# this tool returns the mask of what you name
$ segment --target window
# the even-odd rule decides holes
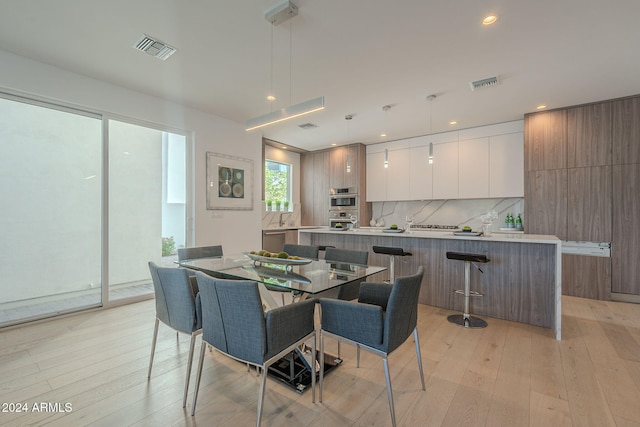
[[[285,202],[289,203],[292,198],[292,180],[291,165],[268,160],[265,160],[265,199],[268,207],[270,200],[276,208],[279,206],[283,206]]]

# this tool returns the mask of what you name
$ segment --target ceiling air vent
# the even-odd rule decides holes
[[[175,52],[176,52],[176,49],[156,39],[150,37],[146,35],[144,35],[132,46],[136,49],[146,53],[162,60],[165,60]]]
[[[471,90],[474,91],[478,89],[486,88],[498,85],[499,83],[498,77],[496,76],[497,77],[492,77],[472,82],[469,83]]]
[[[303,123],[305,124],[297,125],[302,129],[310,129],[317,128],[318,126],[318,125],[311,123]]]

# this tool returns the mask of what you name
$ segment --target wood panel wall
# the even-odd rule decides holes
[[[382,236],[373,234],[369,236],[355,235],[345,232],[341,234],[313,233],[304,233],[310,236],[309,245],[330,245],[340,248],[365,251],[369,251],[369,264],[389,266],[389,256],[372,253],[373,245],[399,247],[412,253],[412,257],[396,257],[395,270],[396,277],[413,274],[421,264],[425,269],[420,295],[420,303],[459,311],[463,311],[463,297],[453,291],[464,288],[464,262],[446,259],[446,251],[453,251],[485,254],[490,259],[489,263],[481,265],[484,275],[472,266],[471,279],[471,289],[483,293],[483,297],[471,298],[471,314],[494,317],[550,328],[555,327],[555,294],[556,246],[551,244],[509,243],[482,240],[438,239]],[[380,282],[388,277],[388,271],[369,278],[369,282]]]

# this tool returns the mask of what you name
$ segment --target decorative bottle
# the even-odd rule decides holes
[[[518,229],[523,229],[523,227],[522,218],[520,214],[517,214],[515,221],[515,228]]]

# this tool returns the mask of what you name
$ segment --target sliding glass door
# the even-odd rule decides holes
[[[101,305],[102,203],[102,134],[100,117],[67,109],[45,108],[35,104],[0,97],[0,195],[2,202],[0,213],[0,325],[14,323],[21,319],[33,319]]]
[[[0,196],[3,200],[0,215],[0,327],[94,307],[149,297],[153,292],[148,266],[149,261],[168,266],[175,266],[177,248],[186,246],[186,194],[187,146],[185,136],[137,124],[104,118],[96,114],[4,95],[0,99]]]
[[[109,119],[109,238],[109,300],[113,301],[153,293],[148,265],[149,261],[168,266],[175,266],[177,248],[186,246],[186,173],[186,140],[184,136],[173,134],[142,126]]]

